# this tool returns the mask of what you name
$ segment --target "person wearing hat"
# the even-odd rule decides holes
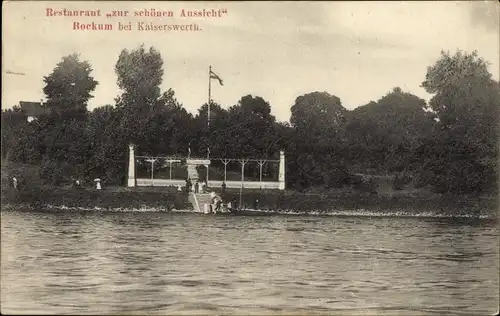
[[[96,182],[96,190],[100,190],[102,189],[101,184],[101,179],[97,178],[93,180]]]

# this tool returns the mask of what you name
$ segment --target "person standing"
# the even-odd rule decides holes
[[[96,190],[100,190],[102,189],[101,184],[101,179],[97,178],[94,180],[96,183]]]
[[[14,176],[12,179],[12,184],[13,188],[17,190],[18,186],[18,181],[16,177]]]
[[[225,181],[223,181],[221,187],[221,194],[222,198],[225,198],[226,189],[226,185]]]

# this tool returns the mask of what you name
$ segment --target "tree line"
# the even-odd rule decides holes
[[[429,67],[421,85],[432,97],[428,102],[397,87],[379,99],[350,111],[343,107],[339,97],[325,92],[313,92],[297,97],[292,107],[289,122],[279,122],[271,113],[271,105],[260,96],[244,95],[235,105],[225,106],[212,102],[210,126],[206,125],[208,104],[203,104],[195,114],[189,113],[176,98],[173,90],[161,91],[164,63],[157,49],[141,47],[122,51],[115,66],[118,87],[122,90],[113,103],[88,111],[87,104],[99,82],[92,77],[92,66],[75,54],[64,57],[44,80],[45,106],[46,113],[33,122],[28,123],[19,107],[2,111],[2,158],[9,161],[40,166],[40,178],[47,183],[58,184],[68,182],[71,176],[87,179],[99,177],[112,184],[125,184],[127,175],[128,143],[134,143],[138,154],[187,156],[190,147],[192,156],[206,157],[208,146],[212,157],[226,157],[277,158],[281,149],[286,151],[287,187],[301,190],[312,187],[335,188],[346,186],[363,186],[359,174],[388,174],[392,176],[394,189],[402,189],[409,183],[441,193],[472,194],[495,192],[498,178],[498,117],[500,105],[499,86],[488,70],[488,63],[475,52],[442,52],[434,64]]]

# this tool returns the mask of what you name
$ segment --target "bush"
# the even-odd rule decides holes
[[[68,184],[72,183],[71,178],[74,174],[74,167],[67,162],[54,161],[44,157],[40,169],[40,177],[43,181],[45,183],[58,186],[64,184]]]
[[[2,191],[10,189],[13,189],[12,184],[12,178],[16,177],[18,184],[18,189],[23,189],[38,186],[42,184],[40,177],[40,170],[38,166],[34,165],[15,163],[6,160],[2,160],[1,169],[2,167],[1,178],[1,185]]]
[[[402,174],[396,174],[393,178],[392,186],[394,190],[403,190],[408,183],[412,180],[411,177],[404,173]]]

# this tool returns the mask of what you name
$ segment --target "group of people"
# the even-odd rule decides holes
[[[206,186],[206,182],[202,181],[203,182],[198,182],[194,184],[193,185],[192,190],[196,193],[200,193],[200,194],[204,193]]]
[[[185,188],[186,192],[193,192],[197,194],[202,194],[207,192],[207,183],[204,181],[196,181],[193,183],[190,178],[186,178],[186,184]],[[216,213],[222,211],[223,199],[219,195],[212,191],[210,194],[210,204],[208,205],[209,209],[204,211],[211,213],[211,212]],[[222,191],[222,195],[224,195],[226,189],[226,185],[224,182],[221,187]],[[179,185],[177,189],[180,194],[183,188]]]
[[[211,192],[210,195],[211,199],[210,197],[211,212],[215,213],[223,211],[222,210],[222,201],[221,197],[216,194],[215,192]]]
[[[197,181],[193,183],[192,183],[190,179],[186,179],[186,192],[191,192],[203,194],[206,190],[207,185],[205,181]],[[182,190],[180,184],[178,187],[178,191],[180,191]]]

